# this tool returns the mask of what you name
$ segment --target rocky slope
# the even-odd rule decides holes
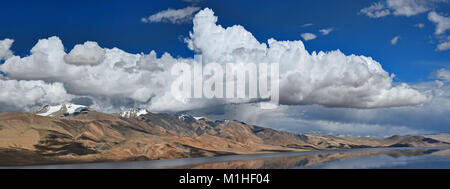
[[[395,136],[384,139],[370,138],[338,137],[325,135],[305,134],[298,134],[270,129],[229,120],[221,121],[214,121],[201,117],[193,117],[188,115],[156,114],[141,110],[132,110],[116,114],[107,114],[95,111],[85,107],[79,107],[71,105],[61,105],[61,107],[44,109],[36,114],[22,113],[0,113],[0,165],[20,165],[85,162],[142,160],[195,157],[235,154],[264,153],[273,152],[371,147],[431,146],[450,145],[445,141],[422,136]]]

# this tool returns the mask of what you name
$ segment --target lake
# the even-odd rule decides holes
[[[380,168],[395,169],[422,169],[426,168],[439,169],[450,169],[450,147],[412,147],[390,148],[370,148],[335,150],[310,151],[300,152],[290,152],[263,154],[239,155],[234,155],[211,157],[176,159],[126,162],[85,163],[79,164],[46,165],[26,166],[0,167],[2,169],[14,168],[21,169],[154,169],[169,168],[192,169],[376,169]]]

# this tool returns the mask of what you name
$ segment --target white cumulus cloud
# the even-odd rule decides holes
[[[0,110],[5,111],[31,111],[35,110],[43,105],[48,104],[56,104],[60,103],[65,102],[71,99],[71,95],[68,94],[62,84],[63,83],[53,83],[49,84],[42,81],[28,81],[6,80],[0,79]]]
[[[103,61],[94,66],[87,64],[80,64],[74,65],[73,62],[66,62],[67,55],[64,50],[64,46],[58,37],[51,37],[47,39],[42,39],[33,47],[29,56],[24,57],[14,56],[6,60],[4,64],[0,66],[0,70],[7,74],[8,78],[19,80],[39,80],[47,82],[59,82],[63,84],[68,93],[81,96],[88,96],[94,99],[95,104],[104,109],[116,109],[122,106],[136,106],[140,105],[151,104],[151,99],[156,100],[155,96],[161,96],[168,90],[167,87],[170,83],[171,75],[166,70],[176,60],[169,55],[165,55],[161,59],[155,60],[156,54],[130,54],[116,48],[110,49],[101,49],[105,52]],[[160,69],[155,70],[146,64],[159,64]],[[75,48],[70,52],[87,52],[82,48],[77,50]],[[81,57],[91,57],[93,55],[89,52]],[[78,53],[77,58],[81,56]]]
[[[241,26],[237,25],[226,28],[216,24],[217,18],[211,9],[203,9],[194,18],[194,28],[187,42],[190,48],[203,55],[204,59],[217,62],[238,62],[244,60],[251,62],[280,62],[280,101],[284,104],[318,104],[333,107],[371,108],[409,105],[423,103],[428,98],[405,84],[397,84],[392,81],[393,76],[384,71],[379,63],[369,57],[353,55],[346,55],[338,50],[329,52],[307,52],[302,41],[278,41],[270,38],[267,43],[261,43],[255,39],[253,35]]]
[[[9,39],[2,39],[4,40],[0,40],[0,61],[3,60],[5,60],[13,55],[12,50],[11,52],[10,48],[15,40]]]
[[[151,16],[142,18],[141,21],[145,23],[154,23],[163,22],[175,24],[178,24],[190,21],[192,18],[194,13],[201,9],[200,8],[200,7],[189,6],[181,9],[172,9],[170,8],[152,15]]]
[[[66,63],[77,65],[96,65],[101,63],[105,58],[105,50],[98,46],[99,45],[95,42],[87,41],[82,45],[78,44],[71,50],[69,54],[65,55],[64,59]]]
[[[31,50],[29,56],[21,57],[12,55],[0,66],[0,70],[7,75],[2,82],[4,87],[0,88],[0,94],[3,94],[2,103],[17,104],[16,108],[31,110],[36,104],[55,103],[81,97],[92,100],[93,107],[103,111],[117,111],[124,108],[137,107],[147,108],[152,111],[177,111],[210,107],[228,101],[201,99],[195,99],[185,104],[176,101],[172,95],[170,87],[175,78],[171,73],[171,67],[176,63],[182,62],[193,65],[193,58],[174,58],[166,52],[159,59],[154,51],[147,54],[131,54],[117,48],[110,49],[99,47],[95,42],[87,42],[76,46],[67,54],[61,40],[55,36],[39,40]],[[369,57],[358,55],[346,55],[338,50],[327,52],[308,52],[302,41],[278,41],[270,38],[266,43],[260,42],[242,26],[236,25],[225,28],[217,24],[217,18],[211,9],[206,8],[196,14],[193,20],[193,29],[186,41],[189,48],[203,57],[204,62],[215,62],[222,65],[231,62],[280,63],[280,103],[286,105],[296,105],[315,104],[330,107],[362,108],[394,107],[421,104],[429,99],[406,84],[393,82],[393,76],[386,72],[378,62]],[[14,98],[33,94],[28,101],[21,103]],[[5,111],[5,106],[0,106],[0,111]],[[24,87],[17,87],[20,82]]]

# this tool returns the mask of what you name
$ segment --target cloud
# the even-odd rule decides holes
[[[205,116],[212,119],[220,119],[239,120],[247,123],[275,129],[301,133],[309,133],[338,135],[367,137],[365,136],[378,137],[385,137],[395,135],[420,134],[426,133],[437,128],[425,128],[415,125],[411,125],[408,119],[405,119],[404,115],[398,116],[401,114],[408,114],[413,107],[405,107],[404,112],[398,113],[391,108],[375,109],[360,109],[338,108],[328,108],[315,105],[295,106],[281,106],[277,109],[267,110],[261,109],[257,104],[227,104],[214,109],[194,110],[186,112],[193,115]],[[422,119],[421,124],[426,116],[422,116],[419,112],[414,114],[416,124],[417,122],[416,118]],[[380,117],[387,118],[381,122],[377,122]],[[392,116],[388,114],[395,114],[399,117]],[[439,116],[432,116],[434,118]]]
[[[448,30],[450,30],[450,17],[443,16],[433,11],[428,14],[428,20],[434,23],[436,26],[434,34],[437,35],[438,35],[438,37],[444,37],[444,38],[440,40],[440,41],[436,48],[437,51],[445,51],[450,49],[450,36],[446,36],[445,38],[444,35],[447,31]]]
[[[392,82],[394,75],[389,75],[378,62],[367,56],[346,55],[338,50],[327,52],[308,52],[302,41],[278,41],[270,38],[266,43],[261,43],[240,24],[225,28],[217,24],[217,18],[212,10],[206,8],[196,14],[193,20],[193,29],[186,41],[189,49],[202,56],[205,63],[215,62],[221,65],[231,62],[280,63],[280,103],[284,105],[310,105],[314,104],[329,107],[360,108],[373,108],[415,105],[426,102],[429,98],[406,84]],[[56,36],[39,40],[31,50],[29,55],[24,57],[10,56],[0,67],[0,71],[4,72],[9,86],[13,83],[25,83],[46,89],[40,91],[59,91],[54,93],[41,92],[33,98],[39,103],[54,103],[83,97],[91,100],[93,108],[107,112],[114,112],[133,107],[147,108],[151,111],[180,111],[212,107],[231,102],[220,99],[193,99],[184,104],[175,100],[171,93],[170,87],[175,78],[170,72],[173,65],[181,62],[193,65],[194,58],[174,58],[167,52],[158,58],[155,52],[134,54],[115,48],[110,49],[100,47],[94,41],[77,45],[67,54],[61,40]],[[5,94],[4,102],[16,102],[13,98],[27,95],[30,87],[19,90],[13,96],[6,88],[0,88],[0,93]],[[37,104],[30,101],[17,107],[29,111]],[[237,103],[250,103],[250,100],[242,100]],[[6,111],[1,105],[0,111]]]
[[[141,19],[142,22],[147,23],[157,23],[162,22],[176,24],[184,23],[190,21],[192,18],[194,13],[201,9],[200,8],[200,7],[189,6],[181,9],[172,9],[170,8],[166,10],[157,13],[148,17],[145,17]]]
[[[378,18],[386,16],[391,14],[395,16],[404,16],[408,17],[420,14],[429,11],[428,16],[428,20],[432,22],[436,25],[435,35],[441,35],[450,29],[450,18],[439,14],[433,11],[438,4],[443,3],[448,3],[448,0],[386,0],[373,3],[368,7],[361,9],[360,13],[373,18]],[[436,46],[436,51],[445,51],[450,49],[450,40],[443,40]],[[421,28],[425,26],[422,22],[414,25],[414,27]],[[392,45],[396,45],[398,38],[394,38],[391,42]]]
[[[311,33],[302,33],[301,36],[305,41],[307,41],[315,39],[317,36],[315,34]]]
[[[56,104],[70,100],[71,96],[66,91],[61,83],[53,83],[49,84],[42,81],[28,81],[6,80],[0,79],[0,110],[5,111],[30,111],[35,110],[40,107],[46,104]]]
[[[433,96],[433,99],[422,106],[408,106],[391,108],[369,109],[345,109],[339,108],[335,109],[316,106],[312,106],[302,107],[303,112],[301,118],[312,121],[323,120],[340,123],[349,124],[354,124],[361,123],[367,126],[383,126],[385,130],[381,130],[378,132],[368,132],[371,130],[362,128],[359,131],[356,127],[354,132],[364,132],[372,135],[377,134],[389,135],[396,134],[401,134],[401,132],[394,132],[394,128],[404,128],[405,133],[411,133],[409,134],[429,132],[431,131],[438,132],[443,132],[448,131],[447,125],[450,124],[450,119],[445,115],[450,113],[450,96],[448,95],[450,91],[449,87],[444,85],[440,82],[436,82],[429,82],[414,84],[412,87],[422,92]],[[299,109],[301,108],[291,107],[293,108],[285,111],[296,112],[295,109]],[[295,112],[290,117],[298,116]],[[342,134],[348,131],[341,130]]]
[[[450,17],[448,17],[442,16],[437,13],[433,11],[428,14],[428,20],[436,24],[436,28],[435,33],[437,35],[445,33],[446,31],[450,29]]]
[[[325,134],[338,135],[352,136],[363,137],[388,137],[394,135],[415,135],[426,132],[424,130],[418,129],[412,129],[404,126],[392,125],[367,124],[361,123],[353,123],[337,122],[325,120],[309,120],[304,122],[315,126],[310,129],[314,129],[317,132]]]
[[[422,23],[417,23],[419,24],[415,24],[414,27],[420,28],[424,28],[426,26]]]
[[[29,56],[21,58],[17,56],[13,56],[6,60],[4,64],[0,66],[0,70],[7,74],[7,78],[19,80],[35,80],[47,82],[59,82],[63,84],[68,93],[78,96],[87,96],[91,97],[98,108],[105,111],[116,111],[123,107],[143,106],[152,102],[165,94],[173,78],[167,70],[176,60],[167,54],[163,55],[160,59],[156,59],[156,54],[153,52],[148,55],[140,54],[130,54],[116,48],[110,49],[103,49],[97,52],[104,51],[104,60],[99,63],[94,65],[86,64],[72,64],[75,62],[66,62],[68,56],[64,51],[64,47],[61,41],[58,37],[51,37],[47,39],[42,39],[33,47]],[[86,46],[91,46],[88,43],[74,47],[69,55],[75,52],[75,58],[70,60],[85,61],[87,57],[102,57],[95,53],[86,51]],[[147,64],[158,64],[154,66],[150,66]],[[99,60],[96,59],[87,58],[89,60]],[[77,53],[87,53],[82,55]]]
[[[305,23],[307,24],[303,24],[302,27],[308,27],[314,25],[311,23]]]
[[[70,52],[70,53],[64,56],[64,59],[66,63],[77,65],[96,65],[101,63],[105,58],[105,50],[98,46],[99,45],[95,42],[88,41],[81,45],[79,44],[74,47]]]
[[[220,63],[245,61],[250,62],[280,62],[280,100],[282,104],[291,105],[318,104],[330,107],[370,108],[400,106],[424,103],[428,98],[405,84],[394,83],[391,76],[384,70],[378,62],[369,57],[353,55],[346,55],[338,50],[329,52],[307,52],[302,41],[278,41],[270,38],[267,43],[261,43],[249,32],[240,25],[236,25],[226,28],[216,24],[217,18],[211,9],[204,9],[195,15],[193,31],[187,41],[189,48],[202,55],[204,60]]]
[[[436,48],[437,51],[445,51],[450,49],[450,39],[448,39],[447,41],[439,43]],[[450,38],[450,36],[448,37]]]
[[[448,70],[443,68],[441,69],[440,69],[433,73],[434,77],[445,81],[448,82],[450,82],[450,70]]]
[[[206,115],[218,119],[233,119],[242,120],[248,123],[272,128],[285,130],[302,133],[313,133],[339,135],[364,136],[384,137],[394,135],[421,134],[449,131],[450,117],[446,115],[450,115],[450,87],[440,81],[429,81],[431,82],[416,83],[411,85],[411,87],[423,93],[433,96],[432,100],[427,102],[420,106],[410,106],[368,109],[340,108],[328,108],[316,105],[292,106],[283,105],[276,109],[272,110],[261,110],[258,105],[250,104],[239,104],[227,105],[220,110],[216,107],[214,111],[209,110],[203,111],[198,111],[194,110],[193,113],[200,112],[196,115]]]
[[[327,35],[333,31],[335,29],[331,28],[326,28],[328,29],[322,29],[318,31],[323,35]]]
[[[364,8],[360,10],[360,13],[364,14],[369,17],[374,18],[378,18],[386,16],[390,14],[390,10],[386,8],[384,4],[380,2],[376,2],[378,3],[373,3],[371,6]]]
[[[11,52],[10,48],[15,40],[9,39],[2,39],[4,40],[0,40],[0,61],[3,60],[5,60],[13,55],[12,50]]]
[[[445,3],[449,1],[445,0],[386,0],[375,3],[368,7],[361,9],[360,13],[364,14],[369,17],[378,18],[386,16],[391,14],[397,16],[404,16],[408,17],[423,13],[433,9],[436,5],[440,3]]]
[[[399,36],[395,36],[391,41],[391,45],[396,45],[397,44],[400,37]]]
[[[435,2],[434,0],[386,0],[386,3],[389,8],[393,10],[393,15],[400,15],[409,17],[414,15],[428,11],[431,7],[430,8],[431,4]]]

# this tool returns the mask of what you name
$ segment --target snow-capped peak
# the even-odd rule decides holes
[[[62,105],[58,105],[54,106],[47,105],[43,107],[37,114],[38,115],[45,116],[49,116],[54,113],[60,111],[62,107]],[[42,113],[39,113],[40,112]]]
[[[73,114],[78,111],[79,111],[84,108],[85,108],[87,107],[83,105],[71,104],[65,104],[67,111],[67,113],[72,114]]]
[[[182,114],[178,116],[178,120],[179,119],[183,121],[190,120],[193,118],[191,115],[187,114]]]
[[[192,117],[198,121],[200,120],[204,120],[206,118],[202,117]]]
[[[191,115],[187,114],[182,114],[178,116],[179,120],[181,120],[185,122],[193,122],[194,120],[198,121],[207,119],[204,117],[195,117]]]
[[[85,111],[87,107],[83,105],[80,105],[69,103],[66,104],[54,105],[55,106],[49,105],[44,106],[41,110],[37,112],[37,115],[44,116],[70,116],[80,112]]]
[[[138,108],[140,109],[131,109],[120,113],[120,116],[123,117],[128,118],[137,117],[141,115],[144,115],[149,113],[146,109],[142,109]]]

